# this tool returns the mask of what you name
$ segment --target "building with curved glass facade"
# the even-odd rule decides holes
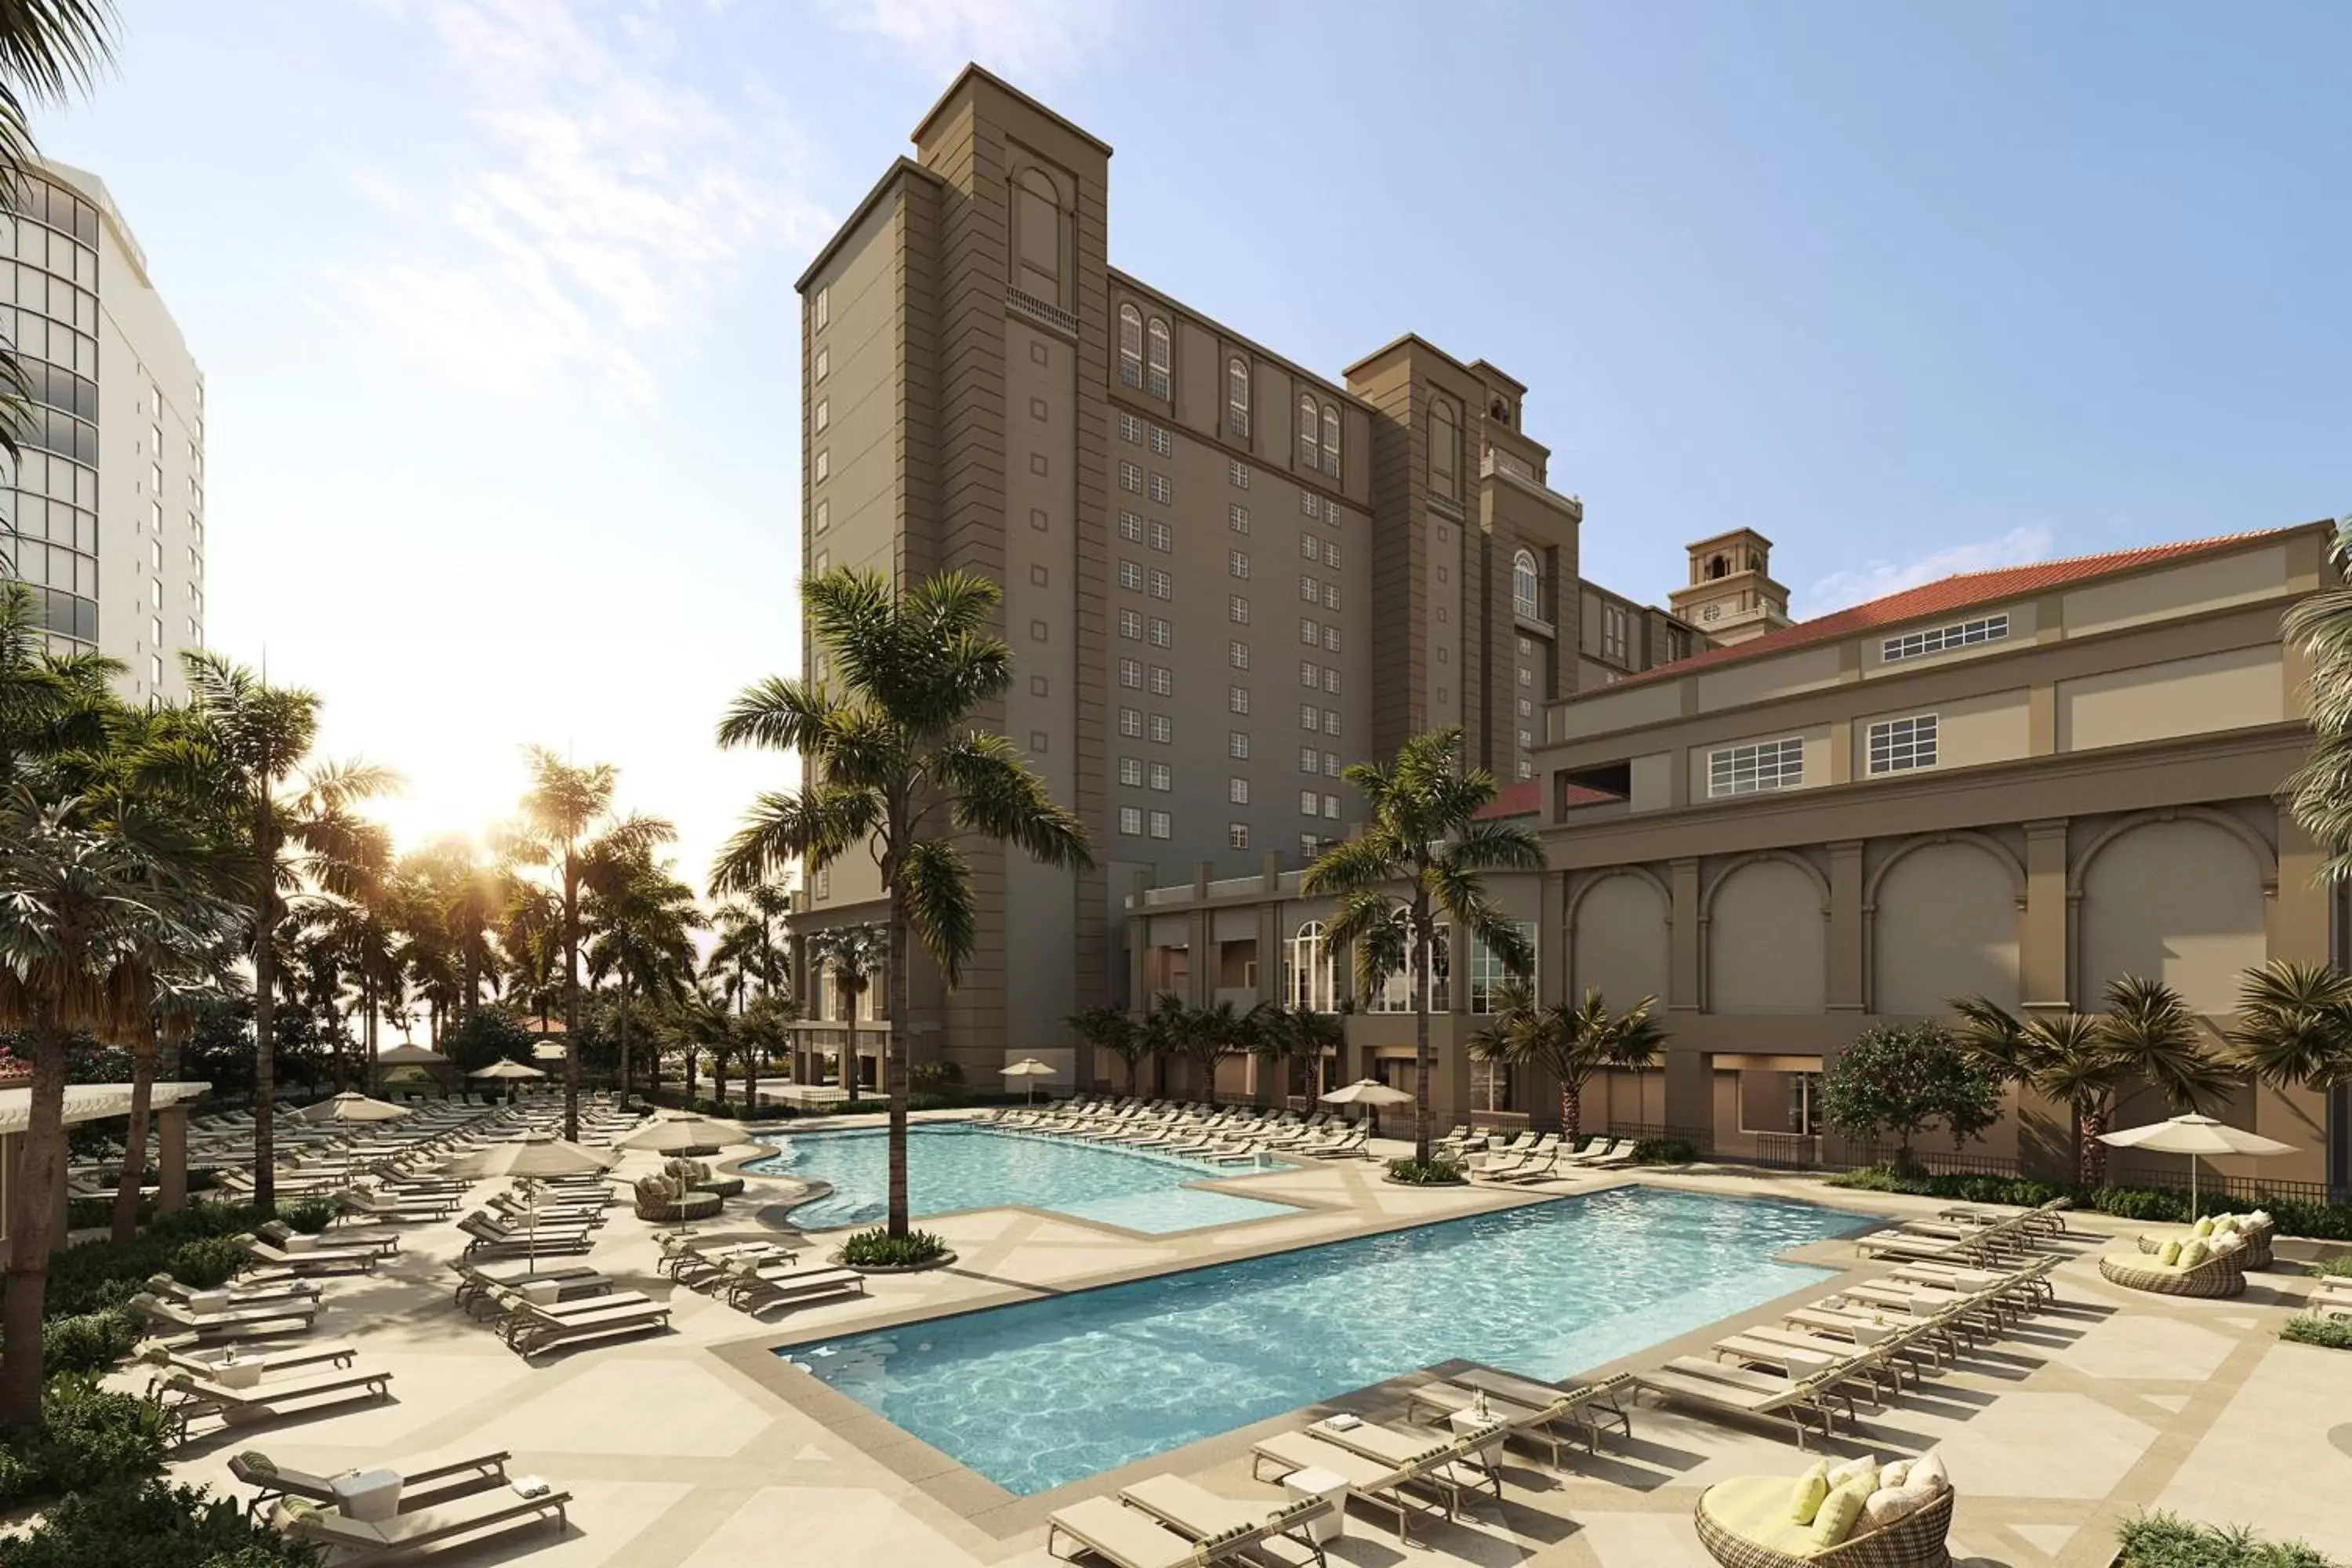
[[[204,390],[202,377],[149,275],[145,258],[100,178],[82,170],[47,162],[8,199],[0,226],[0,331],[17,354],[32,393],[21,460],[0,459],[0,574],[29,584],[42,603],[54,646],[96,649],[122,661],[121,690],[134,700],[179,695],[185,689],[176,653],[204,644]]]

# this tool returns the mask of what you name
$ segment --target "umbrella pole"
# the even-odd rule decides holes
[[[527,1278],[536,1278],[536,1200],[538,1184],[535,1180],[526,1179],[525,1185],[528,1214],[528,1233]]]

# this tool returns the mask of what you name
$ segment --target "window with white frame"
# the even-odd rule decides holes
[[[1149,787],[1155,792],[1167,793],[1172,789],[1172,771],[1169,763],[1155,762],[1149,764]]]
[[[1319,816],[1320,796],[1317,791],[1310,789],[1301,791],[1299,796],[1300,810],[1303,816],[1313,817]]]
[[[1118,429],[1120,439],[1132,444],[1141,444],[1143,440],[1143,421],[1129,412],[1122,410],[1118,413]]]
[[[1117,573],[1118,584],[1123,590],[1140,593],[1143,586],[1143,569],[1140,563],[1122,558],[1118,563]]]
[[[1150,597],[1164,601],[1171,598],[1172,580],[1168,571],[1154,568],[1148,573],[1148,587]]]
[[[1629,663],[1630,639],[1630,616],[1624,605],[1604,601],[1601,606],[1601,657],[1611,662],[1622,665]]]
[[[1300,550],[1302,558],[1311,562],[1319,559],[1320,542],[1317,535],[1308,531],[1303,531],[1300,535]]]
[[[1163,648],[1171,647],[1172,641],[1172,630],[1171,623],[1165,618],[1154,616],[1150,618],[1148,625],[1149,632],[1148,639],[1151,646]]]
[[[1336,795],[1327,794],[1322,798],[1323,816],[1328,820],[1338,820],[1340,814],[1340,806],[1339,798]]]
[[[1171,837],[1171,814],[1163,810],[1153,810],[1149,815],[1149,835],[1151,838],[1164,840]]]
[[[1119,637],[1130,640],[1139,639],[1142,635],[1142,617],[1137,611],[1122,609],[1118,612],[1118,627]]]
[[[1229,358],[1227,369],[1228,396],[1227,423],[1229,433],[1237,437],[1246,437],[1249,434],[1250,395],[1250,374],[1246,361],[1238,356]]]
[[[1324,562],[1327,569],[1337,570],[1339,565],[1340,548],[1338,542],[1326,541],[1324,550]]]
[[[1302,661],[1300,668],[1300,684],[1306,689],[1310,690],[1318,689],[1320,682],[1320,667],[1313,661]]]
[[[1229,481],[1234,487],[1246,489],[1251,488],[1251,470],[1247,465],[1238,460],[1229,460]]]
[[[1300,772],[1311,775],[1318,772],[1318,749],[1312,746],[1302,747],[1300,753]]]
[[[1140,387],[1142,382],[1143,360],[1143,323],[1139,311],[1131,305],[1121,305],[1119,311],[1119,361],[1121,380],[1126,385]]]
[[[1339,610],[1339,589],[1337,584],[1326,583],[1323,587],[1323,608],[1336,613]]]
[[[1320,640],[1320,626],[1318,622],[1311,619],[1302,619],[1300,623],[1300,636],[1302,644],[1308,647],[1316,646]]]
[[[1165,697],[1171,695],[1172,690],[1172,674],[1168,667],[1156,664],[1150,667],[1150,688],[1153,695]]]
[[[1867,767],[1872,776],[1935,767],[1938,760],[1938,736],[1937,715],[1923,714],[1870,723],[1866,732]]]
[[[1139,738],[1143,732],[1142,714],[1139,710],[1131,707],[1122,706],[1118,710],[1118,731],[1123,737]]]
[[[1336,624],[1324,627],[1323,643],[1327,652],[1335,653],[1339,652],[1340,647],[1340,629]]]
[[[829,285],[819,288],[815,295],[814,308],[814,330],[821,331],[828,328],[830,316],[829,304]]]
[[[1153,397],[1165,400],[1170,396],[1171,340],[1169,326],[1164,320],[1154,316],[1148,324],[1146,391]]]
[[[1166,521],[1153,521],[1150,528],[1150,547],[1156,552],[1165,553],[1172,552],[1172,529]]]
[[[1118,531],[1121,540],[1131,542],[1142,542],[1145,536],[1144,521],[1140,515],[1130,510],[1123,510],[1119,513]]]
[[[1150,500],[1155,503],[1162,505],[1171,504],[1172,499],[1172,486],[1167,475],[1155,472],[1150,475],[1148,491]]]
[[[1229,530],[1236,533],[1246,535],[1251,532],[1251,514],[1248,508],[1238,503],[1231,503],[1229,507]]]
[[[1142,471],[1138,464],[1121,458],[1117,469],[1118,486],[1124,490],[1139,494],[1143,490]]]
[[[1143,765],[1140,759],[1122,756],[1118,763],[1119,784],[1126,787],[1142,787],[1144,775]]]
[[[1298,460],[1301,467],[1312,470],[1319,468],[1318,415],[1316,401],[1310,395],[1302,394],[1298,400],[1297,419]]]
[[[2006,612],[1884,639],[1882,647],[1883,661],[1893,662],[1927,656],[1959,647],[1978,645],[2006,639],[2010,632],[2010,618]]]
[[[1287,965],[1287,1000],[1289,1006],[1324,1012],[1337,1010],[1337,973],[1335,961],[1322,922],[1310,921],[1301,925],[1288,943]]]
[[[1326,751],[1323,754],[1323,772],[1326,777],[1338,778],[1341,773],[1340,758],[1337,752]]]
[[[1234,775],[1229,777],[1229,805],[1249,805],[1249,781],[1245,776]]]
[[[1310,519],[1320,517],[1320,507],[1318,498],[1311,492],[1302,490],[1300,497],[1302,507],[1302,514]]]
[[[1140,807],[1129,806],[1120,806],[1118,811],[1120,835],[1133,837],[1141,835],[1143,828],[1142,812]]]
[[[1229,686],[1229,712],[1239,715],[1247,715],[1250,710],[1250,695],[1247,688],[1237,685]]]
[[[1302,730],[1312,733],[1320,730],[1321,713],[1319,707],[1314,704],[1302,704],[1300,710],[1300,722]]]
[[[1250,735],[1244,731],[1230,731],[1228,737],[1228,756],[1237,760],[1247,760],[1250,755]]]
[[[1233,822],[1228,824],[1228,843],[1231,849],[1246,850],[1250,845],[1249,827],[1245,823]]]
[[[1717,749],[1709,752],[1709,796],[1723,797],[1793,788],[1802,784],[1803,742],[1800,737],[1788,738]]]
[[[1328,736],[1335,738],[1339,737],[1341,727],[1341,716],[1339,710],[1329,709],[1323,712],[1323,732]]]
[[[1328,666],[1324,668],[1322,676],[1323,689],[1327,695],[1337,696],[1339,690],[1340,673],[1337,667]]]
[[[1246,552],[1237,550],[1229,551],[1228,562],[1229,574],[1238,579],[1247,579],[1250,575],[1250,559]]]
[[[1241,595],[1230,595],[1229,600],[1229,619],[1233,624],[1248,625],[1250,620],[1248,599]]]
[[[1150,731],[1151,742],[1160,744],[1169,744],[1172,742],[1172,723],[1169,715],[1154,713],[1150,718]]]
[[[1540,582],[1535,556],[1525,549],[1515,554],[1513,572],[1514,607],[1517,614],[1529,619],[1541,619]]]
[[[1483,938],[1474,938],[1473,970],[1470,979],[1470,1011],[1478,1014],[1490,1014],[1499,1009],[1502,993],[1512,973],[1500,957]],[[1513,922],[1521,938],[1534,950],[1538,927],[1532,922]],[[1524,978],[1532,984],[1536,977],[1532,970]]]
[[[1131,657],[1121,657],[1118,661],[1118,681],[1123,688],[1140,689],[1143,681],[1142,664],[1140,660]]]
[[[1247,643],[1237,640],[1230,640],[1228,649],[1229,668],[1245,670],[1250,668],[1250,651]]]
[[[1165,427],[1154,424],[1149,426],[1149,443],[1150,451],[1156,456],[1168,457],[1172,456],[1172,438],[1169,430]]]
[[[1323,472],[1335,479],[1340,474],[1340,416],[1336,404],[1327,402],[1322,405],[1321,423]]]
[[[1302,574],[1299,580],[1298,595],[1303,603],[1320,605],[1320,581],[1314,576]]]

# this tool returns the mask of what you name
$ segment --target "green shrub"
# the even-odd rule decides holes
[[[47,1373],[98,1373],[108,1369],[128,1355],[144,1333],[141,1320],[131,1312],[117,1308],[47,1320],[43,1330],[43,1365]]]
[[[21,1536],[0,1542],[0,1568],[315,1568],[325,1557],[320,1547],[290,1544],[263,1520],[248,1521],[238,1502],[193,1489],[158,1482],[120,1486],[65,1498],[48,1510],[36,1528]]]
[[[2330,1257],[2313,1266],[2313,1274],[2320,1277],[2352,1278],[2352,1252]]]
[[[1636,1143],[1633,1155],[1633,1163],[1650,1164],[1687,1164],[1695,1162],[1697,1156],[1695,1147],[1686,1140],[1669,1138],[1642,1140]]]
[[[296,1199],[279,1205],[278,1215],[297,1232],[316,1235],[325,1232],[340,1213],[340,1205],[332,1198],[313,1196]]]
[[[2154,1512],[2128,1521],[2118,1531],[2119,1568],[2332,1568],[2328,1559],[2300,1542],[2279,1544],[2260,1541],[2244,1526],[2220,1528],[2190,1521],[2166,1512]]]
[[[2026,1178],[1953,1174],[1902,1175],[1885,1169],[1864,1169],[1828,1176],[1830,1185],[1856,1190],[1895,1192],[1974,1204],[2036,1206],[2060,1197],[2071,1197],[2077,1207],[2129,1220],[2161,1224],[2180,1223],[2189,1217],[2187,1194],[2168,1191],[2108,1186],[2093,1189],[2071,1188]],[[2287,1199],[2249,1199],[2208,1195],[2200,1201],[2202,1213],[2246,1212],[2258,1207],[2270,1211],[2280,1235],[2323,1239],[2352,1239],[2352,1207]]]
[[[88,1376],[70,1373],[52,1378],[44,1388],[41,1426],[11,1431],[4,1441],[19,1466],[12,1479],[20,1489],[17,1496],[71,1493],[160,1474],[177,1426],[173,1417],[157,1401],[105,1389]]]
[[[194,1289],[211,1289],[228,1283],[248,1260],[242,1245],[234,1235],[203,1237],[182,1244],[171,1253],[163,1271],[167,1272],[183,1284]]]
[[[2288,1320],[2279,1332],[2283,1341],[2342,1350],[2352,1350],[2352,1322],[2339,1318],[2324,1318],[2314,1315],[2298,1315]]]
[[[915,1230],[904,1238],[892,1238],[885,1229],[877,1228],[853,1234],[842,1246],[843,1263],[852,1268],[903,1267],[929,1262],[945,1256],[950,1249],[944,1238],[935,1233]]]
[[[1461,1163],[1439,1158],[1422,1161],[1407,1158],[1391,1161],[1387,1167],[1388,1179],[1402,1184],[1429,1185],[1459,1184],[1465,1181],[1465,1168]]]

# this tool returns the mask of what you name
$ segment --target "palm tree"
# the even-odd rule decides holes
[[[1494,1024],[1471,1038],[1470,1050],[1480,1058],[1536,1067],[1559,1080],[1562,1145],[1571,1147],[1581,1138],[1580,1106],[1582,1089],[1595,1073],[1609,1068],[1640,1070],[1654,1065],[1666,1036],[1652,1012],[1657,999],[1647,995],[1621,1014],[1611,1013],[1599,988],[1588,987],[1580,1005],[1538,1005],[1524,984],[1514,984],[1505,993],[1505,1010]]]
[[[2236,1026],[2228,1034],[2227,1063],[2262,1082],[2281,1089],[2299,1088],[2324,1092],[2352,1081],[2352,979],[2330,966],[2279,960],[2244,973]]]
[[[699,924],[691,889],[653,861],[648,850],[617,856],[600,854],[587,862],[586,924],[590,934],[585,954],[589,973],[600,984],[609,976],[617,983],[621,1005],[616,1013],[619,1057],[617,1079],[625,1095],[630,1080],[630,1026],[633,997],[667,1005],[688,995],[694,978],[694,950],[689,932]]]
[[[1297,1053],[1307,1066],[1307,1095],[1310,1100],[1318,1100],[1325,1088],[1324,1064],[1327,1058],[1337,1055],[1345,1046],[1345,1026],[1339,1014],[1301,1005],[1286,1010],[1290,1027],[1297,1043]]]
[[[549,1033],[550,1009],[562,994],[558,973],[562,954],[563,927],[561,899],[548,889],[519,877],[509,879],[507,905],[499,920],[499,942],[506,960],[505,988],[528,1011],[539,1016],[542,1034]]]
[[[1226,999],[1201,1008],[1179,1005],[1169,1011],[1177,1054],[1195,1067],[1200,1098],[1213,1102],[1216,1091],[1215,1080],[1218,1065],[1225,1058],[1251,1050],[1259,1021],[1255,1010],[1247,1016],[1238,1013],[1233,1002]]]
[[[757,980],[761,996],[782,997],[788,988],[783,921],[790,910],[790,893],[782,886],[763,882],[716,910],[712,922],[719,936],[710,957],[730,972],[731,992],[740,1015],[751,1009],[751,982]],[[757,1110],[760,1052],[770,1041],[766,1035],[747,1038],[745,1048],[745,1100]]]
[[[900,593],[879,574],[839,568],[802,584],[807,624],[836,671],[832,682],[768,679],[740,693],[719,726],[719,742],[801,753],[807,773],[801,791],[761,794],[718,859],[712,890],[733,893],[781,879],[803,861],[814,871],[862,845],[874,854],[887,897],[889,1034],[883,1048],[888,1101],[889,1236],[907,1236],[906,1042],[910,937],[922,942],[952,988],[978,940],[969,867],[958,838],[976,837],[1017,845],[1040,863],[1076,868],[1092,864],[1085,830],[1076,816],[1055,803],[1009,738],[975,727],[973,716],[1003,696],[1013,681],[1011,648],[989,629],[1002,594],[987,578],[950,572]]]
[[[1478,817],[1498,791],[1491,773],[1462,767],[1463,731],[1452,726],[1409,738],[1391,764],[1355,763],[1343,775],[1366,797],[1372,817],[1362,835],[1325,850],[1302,878],[1302,896],[1339,898],[1339,911],[1327,928],[1327,941],[1354,947],[1360,992],[1378,990],[1373,976],[1407,969],[1415,1024],[1415,1160],[1430,1159],[1428,983],[1442,915],[1458,931],[1485,942],[1509,971],[1530,972],[1535,960],[1528,939],[1495,905],[1481,881],[1486,872],[1541,870],[1546,861],[1535,835],[1520,823]]]
[[[346,898],[359,897],[379,879],[387,845],[383,828],[353,813],[356,803],[395,785],[396,774],[373,766],[310,762],[322,700],[308,689],[276,686],[209,650],[183,653],[197,721],[223,807],[240,818],[241,896],[246,900],[255,973],[255,1205],[265,1215],[274,1213],[274,1062],[279,927],[289,894],[307,885]]]
[[[713,1067],[715,1100],[724,1100],[728,1063],[738,1047],[737,1020],[720,987],[706,977],[686,989],[677,1004],[674,1018],[675,1032],[686,1053],[688,1098],[694,1097],[696,1058],[708,1053]]]
[[[1155,1094],[1163,1095],[1167,1092],[1167,1061],[1172,1057],[1181,1057],[1186,1045],[1192,1010],[1182,997],[1174,992],[1162,992],[1154,996],[1138,1029],[1146,1053],[1155,1063]]]
[[[856,1099],[858,1061],[856,1047],[859,999],[871,985],[874,974],[887,966],[891,950],[884,929],[872,921],[815,931],[806,940],[807,961],[814,969],[830,973],[842,996],[845,1039],[842,1057],[843,1085],[850,1099]]]
[[[1093,1049],[1103,1051],[1119,1059],[1126,1066],[1129,1095],[1136,1091],[1139,1065],[1148,1047],[1133,1016],[1124,1008],[1106,1005],[1085,1010],[1064,1019],[1066,1026]]]
[[[2286,780],[2292,814],[2330,855],[2322,875],[2334,881],[2352,873],[2352,587],[2339,586],[2305,596],[2288,610],[2282,624],[2284,636],[2300,644],[2309,659],[2308,692],[2314,737],[2308,757]],[[2333,552],[2338,584],[2352,579],[2352,514],[2339,521]]]
[[[582,888],[593,866],[646,853],[676,837],[668,821],[644,816],[615,816],[613,808],[618,776],[612,764],[572,765],[542,747],[525,749],[534,782],[521,802],[523,822],[513,845],[518,860],[549,866],[556,872],[561,900],[565,1008],[565,1139],[578,1139],[581,907]]]
[[[2075,1014],[2039,1015],[2021,1020],[1984,996],[1957,999],[1950,1004],[1960,1017],[1960,1042],[1975,1060],[1999,1076],[2067,1105],[2075,1125],[2077,1182],[2087,1188],[2105,1184],[2108,1147],[2099,1138],[2109,1129],[2119,1096],[2136,1084],[2157,1088],[2176,1110],[2193,1110],[2200,1101],[2227,1092],[2232,1075],[2204,1046],[2197,1021],[2179,994],[2158,983],[2126,975],[2105,987],[2108,1013],[2096,1016]]]

